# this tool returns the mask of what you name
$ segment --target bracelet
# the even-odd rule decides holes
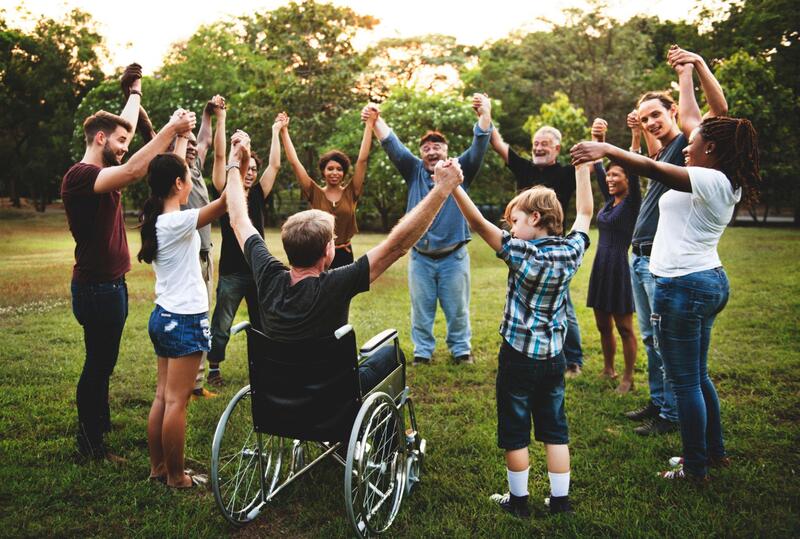
[[[635,149],[633,148],[635,147],[630,147],[629,150],[630,152],[637,153],[641,153],[641,148]]]
[[[139,96],[142,97],[142,92],[138,90],[129,89],[129,94],[134,94]]]
[[[229,164],[225,167],[226,173],[227,174],[230,170],[234,169],[238,169],[240,167],[240,163],[236,162],[234,162]]]
[[[179,137],[177,138],[189,139],[189,136],[187,135],[181,135],[179,134],[175,136]]]

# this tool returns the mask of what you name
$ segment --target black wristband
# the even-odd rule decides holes
[[[135,94],[140,96],[141,98],[142,96],[142,92],[139,90],[129,89],[129,94]]]

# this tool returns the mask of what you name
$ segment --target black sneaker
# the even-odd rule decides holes
[[[508,493],[503,494],[494,494],[490,496],[491,500],[499,505],[501,508],[517,518],[530,518],[530,510],[528,506],[528,496],[517,497]]]
[[[461,355],[454,358],[454,360],[457,365],[464,364],[474,364],[474,356],[470,353],[462,355]]]
[[[654,418],[659,416],[660,408],[651,401],[648,401],[647,405],[638,409],[624,413],[624,416],[631,420],[638,421]]]
[[[573,514],[574,510],[571,505],[568,494],[567,496],[553,497],[545,498],[545,504],[550,510],[550,514],[553,515],[563,513]]]
[[[657,416],[649,420],[642,425],[634,429],[635,433],[642,436],[658,435],[670,433],[679,430],[679,424],[665,419],[660,416]]]
[[[413,365],[415,366],[422,365],[426,365],[430,364],[430,358],[421,357],[415,356],[413,361]]]
[[[224,386],[224,380],[219,369],[214,371],[210,371],[206,379],[206,383],[214,387],[220,387]]]

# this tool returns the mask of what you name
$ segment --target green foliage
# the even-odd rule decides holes
[[[83,96],[101,80],[100,61],[104,51],[102,37],[96,32],[90,15],[75,8],[61,20],[42,17],[37,20],[34,29],[28,33],[8,26],[0,13],[0,103],[0,156],[7,165],[0,169],[0,182],[17,205],[21,195],[36,197],[38,210],[43,211],[46,204],[57,195],[61,177],[70,163],[69,146],[74,111]]]
[[[730,116],[747,118],[751,121],[759,134],[759,150],[763,184],[762,191],[766,200],[790,200],[797,174],[797,164],[800,159],[800,138],[797,133],[797,112],[800,108],[800,98],[795,97],[791,89],[780,83],[770,62],[759,56],[755,57],[740,49],[722,63],[715,73],[724,90],[728,104]]]
[[[537,130],[544,126],[551,126],[557,128],[562,134],[561,146],[562,150],[558,159],[563,164],[570,164],[569,149],[575,144],[589,138],[590,132],[587,119],[582,108],[573,106],[566,94],[562,92],[556,92],[553,96],[553,100],[541,106],[537,115],[529,116],[523,128],[532,138]]]

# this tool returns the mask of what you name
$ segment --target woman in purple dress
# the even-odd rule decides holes
[[[587,305],[593,308],[597,327],[600,333],[604,362],[603,375],[613,379],[618,378],[614,365],[616,346],[615,326],[622,342],[624,361],[625,365],[622,380],[616,390],[620,395],[629,392],[633,387],[633,373],[637,351],[637,344],[633,326],[634,305],[628,259],[628,251],[641,202],[641,190],[638,176],[630,175],[618,164],[612,162],[605,168],[605,174],[597,173],[597,180],[605,201],[597,216],[599,235],[598,246],[589,282]],[[639,140],[638,133],[633,132],[635,146]],[[599,129],[597,120],[592,130]]]

